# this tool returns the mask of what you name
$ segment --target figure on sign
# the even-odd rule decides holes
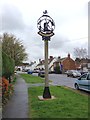
[[[49,22],[45,22],[44,25],[44,32],[51,31],[47,28],[49,27],[48,23],[49,25]]]

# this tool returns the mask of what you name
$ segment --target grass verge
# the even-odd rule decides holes
[[[28,74],[20,74],[22,78],[27,82],[25,83],[33,83],[31,84],[38,83],[44,83],[44,79],[40,78],[42,77],[35,76]]]
[[[39,96],[43,95],[43,87],[41,86],[39,87],[32,87],[28,89],[29,99],[29,117],[34,118],[88,118],[88,96],[81,95],[76,93],[75,92],[70,90],[63,87],[57,86],[50,86],[50,90],[51,94],[52,95],[56,97],[56,99],[45,101],[41,101],[38,99],[38,95]]]

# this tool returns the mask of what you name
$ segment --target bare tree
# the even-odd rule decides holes
[[[75,57],[80,59],[85,58],[87,58],[88,57],[87,50],[86,48],[74,48],[74,53]]]

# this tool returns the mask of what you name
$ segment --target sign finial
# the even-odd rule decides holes
[[[48,13],[46,9],[44,12],[43,10],[43,14],[47,14]]]

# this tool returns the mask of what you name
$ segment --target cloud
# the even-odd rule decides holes
[[[2,5],[1,9],[0,10],[1,10],[0,14],[2,19],[2,30],[5,31],[19,30],[23,30],[25,27],[25,26],[22,15],[18,8],[15,6],[11,4],[5,4],[3,5]]]
[[[49,10],[48,11],[48,14],[54,19],[55,23],[55,32],[54,30],[55,35],[52,37],[50,42],[49,43],[49,55],[58,56],[64,57],[67,56],[68,52],[72,54],[73,54],[73,49],[76,47],[82,47],[80,46],[86,47],[87,43],[86,45],[87,40],[83,40],[83,39],[75,41],[72,40],[75,39],[79,39],[77,38],[87,37],[87,32],[88,34],[87,27],[88,27],[87,22],[87,1],[89,0],[78,0],[74,1],[70,0],[61,0],[56,2],[55,0],[47,0],[44,2],[41,0],[36,1],[36,0],[31,1],[29,0],[2,0],[2,5],[0,1],[0,15],[2,18],[2,24],[0,21],[0,26],[2,25],[2,28],[1,32],[9,32],[13,34],[22,41],[25,47],[29,57],[28,61],[33,60],[38,60],[39,58],[43,59],[44,57],[44,41],[42,41],[42,37],[37,34],[38,31],[37,26],[37,20],[42,14],[45,9]]]
[[[60,35],[60,37],[58,34],[57,36],[53,36],[53,38],[51,38],[50,47],[52,49],[56,49],[63,48],[64,44],[65,44],[69,41],[68,38],[66,38]]]

